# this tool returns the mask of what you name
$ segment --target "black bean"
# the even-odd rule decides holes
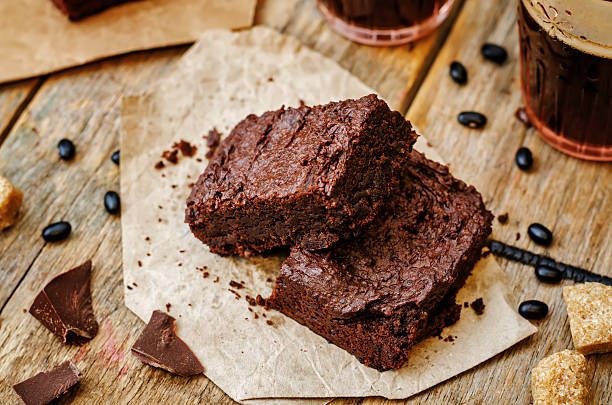
[[[117,165],[119,165],[120,161],[120,151],[118,150],[114,152],[111,157],[112,162],[116,164]]]
[[[518,167],[522,170],[528,171],[532,167],[533,163],[533,157],[532,153],[527,147],[522,147],[517,150],[515,157],[515,161]]]
[[[555,268],[543,265],[535,267],[535,275],[541,282],[553,284],[559,283],[563,279],[563,275],[561,271]]]
[[[500,65],[504,63],[507,58],[507,51],[502,47],[498,45],[489,43],[485,43],[481,49],[481,53],[484,58]]]
[[[466,111],[468,112],[461,112],[457,118],[460,123],[465,126],[470,128],[477,129],[484,127],[486,125],[487,121],[486,117],[482,114],[477,112]]]
[[[466,68],[459,62],[455,61],[450,64],[450,76],[456,83],[461,84],[465,84],[468,78],[468,74]]]
[[[528,234],[531,240],[537,244],[544,246],[550,246],[552,242],[553,236],[551,231],[543,225],[539,223],[534,223],[528,226]]]
[[[518,311],[520,315],[527,319],[542,319],[547,315],[548,311],[548,305],[540,301],[534,300],[528,300],[523,302],[519,306]]]
[[[120,200],[119,196],[116,192],[112,191],[109,191],[105,194],[104,199],[104,205],[108,213],[113,214],[117,214],[120,210]]]
[[[63,139],[58,142],[59,155],[62,160],[70,160],[74,157],[76,150],[75,146],[71,140],[67,139]]]
[[[62,240],[68,237],[71,231],[71,226],[68,222],[63,221],[55,223],[49,225],[43,229],[42,234],[43,239],[48,242],[54,242]]]

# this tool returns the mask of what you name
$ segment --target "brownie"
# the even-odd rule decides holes
[[[366,224],[371,223],[400,182],[401,172],[417,135],[399,112],[393,111],[374,94],[355,100],[347,100],[314,107],[285,108],[267,112],[260,116],[250,115],[240,122],[220,144],[188,197],[185,220],[196,237],[209,246],[212,252],[224,255],[235,254],[246,256],[280,247],[297,246],[307,250],[326,249],[338,241],[358,234]]]
[[[132,0],[52,0],[57,7],[72,20],[77,20],[96,13],[108,8]]]
[[[362,235],[339,244],[330,249],[315,252],[294,248],[282,266],[272,294],[267,305],[282,312],[357,357],[366,365],[382,371],[401,367],[406,361],[411,347],[424,338],[439,333],[442,328],[458,321],[461,307],[455,303],[455,296],[479,258],[487,237],[491,231],[492,214],[486,209],[479,193],[472,187],[453,177],[446,167],[429,160],[414,150],[407,164],[399,192],[393,197],[388,211],[375,220]]]

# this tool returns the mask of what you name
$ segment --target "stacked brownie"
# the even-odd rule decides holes
[[[450,175],[447,168],[429,160],[411,148],[417,136],[408,123],[373,94],[359,99],[313,107],[290,108],[246,117],[221,144],[187,200],[186,220],[195,235],[217,253],[246,255],[279,247],[290,247],[290,255],[283,264],[268,306],[284,313],[360,359],[364,364],[382,371],[401,367],[407,360],[410,348],[417,342],[459,319],[460,308],[455,302],[455,297],[478,258],[491,228],[492,215],[487,211],[478,192]]]

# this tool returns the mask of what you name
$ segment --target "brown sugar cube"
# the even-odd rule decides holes
[[[12,184],[9,180],[4,177],[0,176],[0,231],[11,226],[15,223],[17,214],[23,200],[23,193]]]
[[[587,382],[587,365],[586,358],[581,353],[571,350],[566,350],[543,358],[532,371],[531,378],[531,385],[533,400],[533,405],[582,405],[588,403],[589,394],[589,390]]]
[[[577,350],[586,355],[594,353],[604,353],[612,351],[612,286],[608,286],[598,283],[586,283],[563,287],[563,294],[566,305],[574,345]]]

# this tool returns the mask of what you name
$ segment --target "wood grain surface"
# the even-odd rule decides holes
[[[71,358],[86,376],[80,385],[58,403],[90,404],[95,403],[230,404],[235,403],[203,376],[187,380],[141,364],[128,351],[144,325],[123,305],[120,230],[120,217],[107,215],[101,200],[107,190],[118,190],[119,170],[109,159],[118,146],[120,95],[144,89],[169,70],[186,48],[180,47],[146,52],[111,59],[49,76],[0,86],[0,172],[24,191],[25,201],[17,224],[0,235],[0,403],[19,402],[10,385]],[[519,103],[515,1],[466,0],[455,22],[454,16],[437,34],[411,45],[394,48],[373,48],[353,44],[331,31],[319,15],[313,0],[261,0],[256,20],[291,35],[338,62],[388,99],[394,106],[407,114],[451,165],[454,174],[478,186],[494,213],[510,212],[510,224],[495,227],[495,237],[512,243],[518,231],[522,233],[517,245],[542,252],[525,238],[527,224],[538,220],[553,229],[556,239],[549,253],[562,260],[611,275],[611,229],[607,222],[612,214],[612,165],[588,163],[564,156],[544,144],[532,130],[527,130],[512,116]],[[538,284],[528,267],[501,262],[513,283],[515,299],[538,298],[550,304],[550,315],[538,324],[538,334],[482,365],[402,403],[443,403],[458,404],[529,403],[528,371],[541,357],[572,345],[560,287]],[[65,346],[25,311],[48,278],[91,258],[94,264],[92,287],[95,312],[101,327],[98,336],[82,348]],[[591,356],[594,403],[612,403],[610,376],[612,355]],[[487,40],[505,45],[511,59],[502,68],[481,60],[479,46]],[[49,245],[39,236],[43,227],[57,220],[69,220],[74,230],[66,241]],[[457,124],[455,115],[462,110],[477,110],[486,114],[490,123],[481,131],[467,130]],[[522,144],[533,150],[537,162],[529,174],[519,171],[513,163],[514,151]],[[448,64],[453,60],[462,60],[471,75],[467,86],[459,87],[448,78]],[[63,136],[74,140],[78,153],[72,162],[58,160],[56,144]],[[336,399],[333,404],[381,404],[394,401],[368,399]],[[450,28],[450,35],[439,51]]]

